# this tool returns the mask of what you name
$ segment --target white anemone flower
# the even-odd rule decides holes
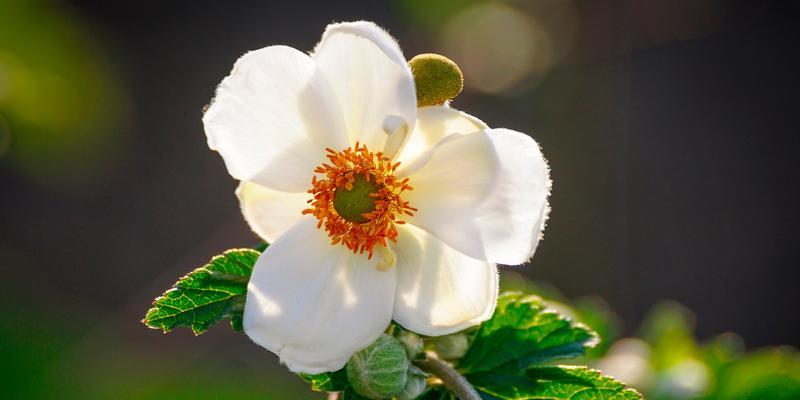
[[[414,80],[398,44],[387,32],[367,21],[329,25],[311,56],[286,46],[271,46],[242,55],[219,87],[202,120],[210,148],[220,153],[230,174],[241,182],[236,192],[246,221],[259,236],[271,244],[257,260],[249,283],[243,322],[245,333],[258,344],[275,353],[293,372],[316,373],[341,369],[352,354],[373,342],[393,320],[418,334],[436,336],[456,332],[483,322],[493,314],[498,290],[497,264],[517,265],[530,260],[537,246],[548,212],[549,170],[537,144],[528,135],[505,129],[492,129],[476,118],[444,105],[417,108]]]

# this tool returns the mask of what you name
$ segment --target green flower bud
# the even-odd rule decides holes
[[[353,355],[346,365],[346,371],[349,382],[357,393],[371,399],[385,399],[396,395],[405,389],[408,377],[409,362],[403,345],[396,339],[383,333],[375,342]]]
[[[415,56],[408,62],[415,81],[418,107],[442,104],[449,100],[454,98],[460,93],[463,88],[463,75],[457,64],[451,60],[441,55],[428,53]]]
[[[416,367],[411,365],[407,373],[408,377],[405,387],[402,392],[396,395],[397,400],[412,400],[417,398],[425,391],[427,384],[427,374]]]
[[[430,338],[425,341],[429,349],[435,352],[441,359],[452,360],[458,359],[464,356],[469,346],[468,339],[464,333],[455,333],[453,334]]]
[[[396,338],[401,342],[405,349],[409,360],[415,359],[423,350],[423,340],[416,334],[412,332],[404,330],[397,334]]]

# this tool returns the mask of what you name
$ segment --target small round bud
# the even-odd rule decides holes
[[[397,400],[412,400],[417,398],[425,391],[427,384],[427,374],[411,364],[407,373],[408,375],[407,382],[403,391],[396,395]]]
[[[373,399],[385,399],[396,395],[405,389],[408,377],[409,362],[403,345],[393,337],[382,334],[375,342],[353,355],[345,366],[348,380],[358,394]]]
[[[458,359],[464,356],[469,346],[468,340],[466,335],[462,333],[455,333],[453,334],[430,338],[425,341],[430,350],[434,351],[441,359],[452,360]]]
[[[412,332],[403,330],[396,335],[397,339],[401,342],[405,349],[409,360],[415,359],[418,355],[422,353],[423,349],[423,340],[416,334]]]
[[[418,55],[412,58],[409,62],[410,67],[415,81],[418,107],[442,104],[449,100],[454,98],[460,93],[463,88],[463,75],[457,64],[446,57],[436,54],[427,53]]]

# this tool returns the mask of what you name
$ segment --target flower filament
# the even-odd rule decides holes
[[[317,228],[324,228],[331,238],[331,244],[342,244],[357,254],[367,254],[371,260],[377,244],[386,248],[388,241],[396,242],[398,232],[396,226],[405,223],[401,216],[412,216],[417,209],[401,198],[402,192],[414,189],[408,183],[410,178],[398,179],[395,174],[400,162],[393,163],[381,152],[372,152],[357,142],[354,147],[349,147],[341,151],[326,149],[329,162],[324,163],[316,168],[312,177],[312,188],[307,191],[314,196],[308,202],[310,207],[302,211],[303,214],[312,214],[318,219]]]

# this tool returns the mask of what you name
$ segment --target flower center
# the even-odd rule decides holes
[[[312,188],[307,191],[314,196],[308,202],[310,207],[304,210],[302,214],[313,214],[318,220],[317,227],[325,229],[331,238],[333,244],[342,244],[355,253],[367,253],[369,258],[373,256],[376,244],[386,248],[388,241],[396,242],[397,232],[396,225],[406,223],[400,219],[403,215],[412,216],[415,209],[401,198],[402,192],[414,189],[408,184],[409,178],[398,180],[394,173],[400,163],[394,163],[380,152],[370,152],[367,148],[356,143],[355,147],[350,147],[338,152],[327,148],[329,162],[324,163],[316,168],[312,177]]]
[[[334,192],[333,208],[342,218],[355,223],[364,223],[369,221],[368,216],[376,207],[376,198],[371,195],[378,194],[381,186],[375,183],[375,177],[366,178],[362,175],[356,175],[350,190],[345,187],[337,187]]]

